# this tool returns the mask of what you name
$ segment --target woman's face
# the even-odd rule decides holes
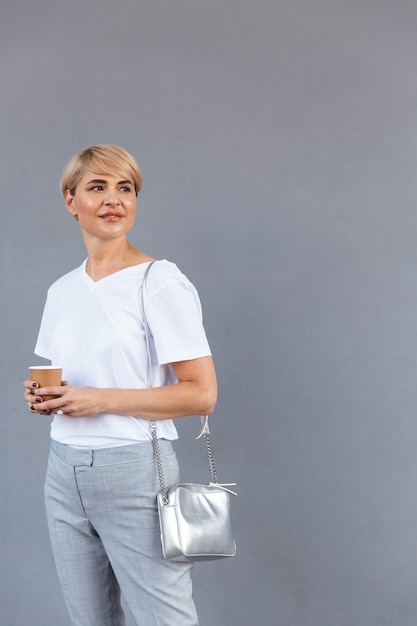
[[[84,235],[88,237],[107,239],[115,238],[126,235],[133,225],[136,211],[136,194],[133,181],[118,175],[99,174],[95,172],[86,171],[77,185],[74,195],[67,189],[65,198],[67,209],[79,222]]]

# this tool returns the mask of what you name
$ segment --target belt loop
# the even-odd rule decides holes
[[[90,466],[93,466],[94,464],[94,450],[91,450],[90,453]]]

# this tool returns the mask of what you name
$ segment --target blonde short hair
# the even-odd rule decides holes
[[[140,170],[134,157],[121,147],[111,144],[102,144],[89,147],[76,154],[68,163],[64,168],[61,179],[61,190],[64,197],[68,189],[73,196],[78,183],[87,170],[100,174],[115,175],[120,175],[127,178],[132,181],[135,187],[136,195],[139,193],[142,183],[142,176]]]

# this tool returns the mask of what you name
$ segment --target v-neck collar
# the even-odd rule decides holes
[[[136,269],[143,266],[143,273],[152,261],[148,262],[148,261],[133,265],[130,265],[126,267],[111,273],[97,280],[92,279],[90,275],[87,272],[86,267],[88,259],[87,257],[80,267],[81,274],[85,282],[92,288],[96,287],[101,284],[108,279],[109,279],[129,270]]]

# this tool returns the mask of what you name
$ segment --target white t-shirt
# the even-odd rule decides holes
[[[49,289],[35,350],[36,354],[63,368],[63,377],[70,385],[109,388],[145,388],[147,384],[147,358],[144,329],[140,308],[140,292],[147,263],[126,268],[95,282],[87,274],[85,261],[81,266],[57,280]],[[161,260],[154,264],[148,275],[145,298],[146,313],[151,333],[151,345],[153,386],[172,384],[178,381],[170,363],[207,356],[211,353],[202,322],[201,306],[196,289],[172,262]],[[151,438],[149,421],[137,417],[102,413],[91,416],[75,418],[64,415],[55,415],[51,427],[51,438],[64,444],[92,448],[110,447],[146,441]],[[157,421],[158,437],[176,440],[177,432],[172,420]]]

